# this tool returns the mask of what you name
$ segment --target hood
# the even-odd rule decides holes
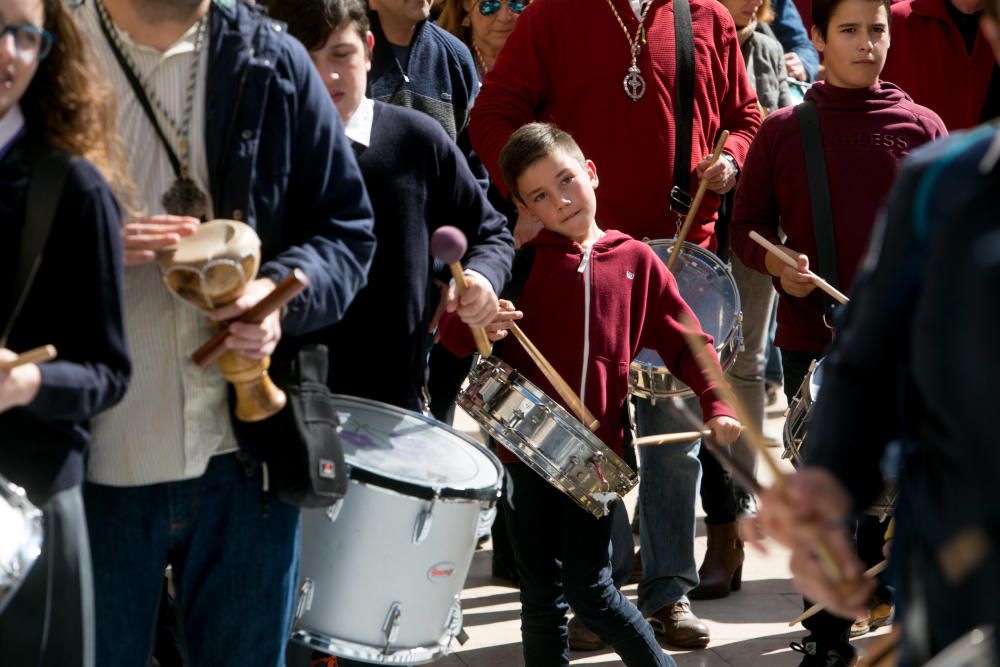
[[[821,80],[812,85],[805,95],[805,100],[811,100],[815,103],[818,110],[831,111],[875,111],[889,108],[905,101],[912,101],[908,95],[894,84],[882,81],[870,87],[857,89],[840,88]]]
[[[547,229],[542,229],[535,238],[525,245],[537,247],[553,247],[570,248],[580,251],[581,246],[565,236]],[[632,237],[617,230],[605,230],[604,234],[592,247],[592,254],[596,254],[609,251],[632,239]]]

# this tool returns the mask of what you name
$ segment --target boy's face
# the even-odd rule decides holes
[[[517,206],[521,212],[539,220],[545,228],[579,242],[585,240],[595,226],[596,198],[594,190],[599,185],[594,163],[588,159],[584,165],[560,149],[532,163],[517,180]]]
[[[367,49],[354,25],[349,22],[330,34],[324,44],[317,50],[308,52],[331,98],[336,106],[342,121],[346,123],[358,108],[365,95],[367,80],[367,73],[371,67],[369,53],[374,40],[371,32],[367,33]]]
[[[885,6],[876,0],[843,0],[834,10],[830,18],[825,39],[816,26],[812,26],[812,40],[817,50],[823,54],[827,81],[833,85],[844,88],[865,88],[877,84],[890,45],[889,20]]]

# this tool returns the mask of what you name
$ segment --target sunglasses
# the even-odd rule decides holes
[[[479,4],[479,11],[482,16],[490,16],[495,14],[500,11],[503,2],[505,2],[512,13],[519,14],[524,10],[528,3],[528,0],[482,0]]]

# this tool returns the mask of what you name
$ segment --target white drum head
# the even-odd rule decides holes
[[[499,462],[488,450],[444,424],[423,415],[378,402],[335,394],[333,404],[339,418],[339,434],[347,464],[387,480],[420,487],[448,490],[444,495],[474,495],[478,491],[495,491],[499,486],[501,471]]]

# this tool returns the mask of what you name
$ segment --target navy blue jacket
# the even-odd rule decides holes
[[[410,47],[408,62],[404,65],[399,63],[381,27],[377,13],[369,12],[371,28],[375,38],[371,70],[369,74],[367,96],[376,100],[399,106],[417,109],[436,119],[443,127],[453,141],[457,141],[467,124],[473,100],[480,88],[475,65],[468,47],[453,35],[428,20],[417,25]]]
[[[131,366],[125,339],[122,308],[123,254],[119,208],[108,186],[90,162],[73,157],[39,267],[24,304],[13,325],[6,347],[18,353],[49,343],[57,347],[58,359],[40,366],[42,386],[31,404],[0,413],[0,474],[26,489],[33,502],[42,503],[52,494],[81,483],[85,451],[90,441],[89,419],[118,402],[125,393]],[[26,223],[26,198],[33,157],[42,145],[29,136],[18,141],[0,163],[0,285],[0,332],[7,328],[13,310],[17,256]]]
[[[357,291],[363,286],[374,251],[372,211],[359,168],[334,107],[303,46],[288,35],[284,25],[265,16],[261,7],[241,1],[216,0],[211,8],[205,132],[211,194],[216,217],[243,220],[255,228],[262,241],[263,264],[259,275],[279,281],[297,267],[307,274],[311,286],[290,304],[281,324],[286,337],[297,336],[339,320]]]

